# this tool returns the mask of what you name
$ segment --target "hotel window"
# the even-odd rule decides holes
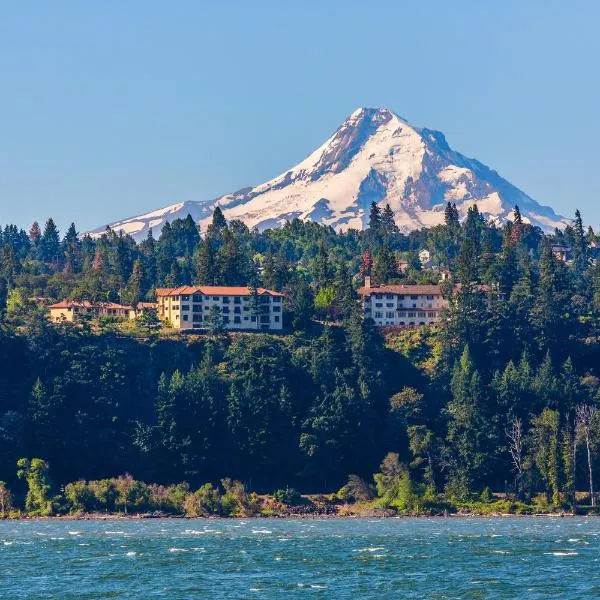
[[[411,300],[416,300],[418,299],[418,295],[411,295]]]
[[[395,318],[394,317],[394,313],[392,312],[386,312],[386,318],[391,319]]]
[[[279,306],[274,306],[272,309],[273,312],[279,312],[281,311],[281,307]]]
[[[239,324],[241,323],[241,319],[240,316],[235,316],[234,318],[234,322],[235,324]]]
[[[377,299],[382,299],[383,297],[383,295],[381,294],[376,294],[375,297]]]
[[[404,300],[405,296],[403,295],[398,295],[398,300]]]
[[[222,308],[222,311],[224,314],[228,314],[229,312],[229,307],[226,306]]]
[[[427,295],[426,298],[428,300],[433,300],[434,296],[432,295]]]
[[[193,304],[192,310],[194,313],[198,313],[202,311],[202,306],[194,305]]]
[[[226,296],[223,296],[223,303],[226,304],[230,303],[230,298]]]
[[[193,314],[192,320],[196,323],[202,321],[202,315],[198,314]]]
[[[187,295],[182,295],[181,298],[181,300],[185,301],[189,301],[189,296]]]
[[[202,302],[203,300],[203,299],[202,295],[198,294],[194,294],[196,295],[193,295],[193,302]]]
[[[237,297],[234,297],[234,303],[237,304],[241,304],[241,298],[239,296],[235,296]]]
[[[189,311],[189,305],[182,305],[181,308],[182,311]]]
[[[223,318],[223,322],[225,325],[229,323],[229,318],[228,316],[224,316]]]
[[[394,303],[386,303],[386,307],[388,308],[392,308],[394,307]]]
[[[386,297],[386,299],[394,299],[394,295],[390,294],[387,294]]]
[[[212,296],[212,300],[215,301],[219,301],[220,297],[218,296]]]
[[[375,303],[375,307],[378,308],[379,308],[383,307],[383,303],[379,302],[377,303]]]
[[[380,312],[376,312],[375,311],[374,316],[377,319],[381,319],[382,317],[382,313]]]
[[[398,316],[401,317],[406,317],[406,312],[401,311],[403,312],[398,312]]]
[[[234,313],[239,314],[240,314],[241,310],[241,307],[237,306],[235,307],[234,308]]]
[[[274,319],[275,322],[279,322],[280,321],[280,317],[279,316],[275,316]]]
[[[413,317],[412,318],[416,317],[416,313],[414,312],[408,312],[407,314],[409,318]]]
[[[273,297],[273,302],[276,303],[280,303],[281,301],[281,297],[277,296],[275,297]]]
[[[418,312],[418,316],[419,318],[423,318],[427,316],[427,313],[423,312],[419,311],[421,312]]]

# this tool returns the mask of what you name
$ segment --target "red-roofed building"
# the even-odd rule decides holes
[[[440,285],[371,285],[369,276],[365,280],[365,286],[359,289],[358,293],[362,298],[364,315],[373,319],[377,326],[417,326],[437,323],[440,319],[441,311],[448,306],[448,302],[443,298]]]
[[[130,318],[130,314],[134,309],[130,306],[126,306],[111,302],[91,302],[87,300],[78,301],[74,300],[64,300],[55,304],[49,306],[50,314],[50,319],[55,322],[72,322],[84,315],[94,318],[101,316],[107,316],[124,319]]]
[[[211,314],[215,312],[213,307],[217,307],[224,327],[228,329],[257,330],[281,330],[283,326],[283,294],[263,288],[256,288],[256,310],[252,310],[251,289],[246,286],[182,286],[175,288],[156,288],[157,314],[160,319],[168,322],[177,329],[184,330],[207,328]]]

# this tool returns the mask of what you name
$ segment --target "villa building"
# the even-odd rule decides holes
[[[157,288],[157,314],[160,319],[168,322],[175,328],[182,330],[201,328],[207,328],[214,312],[213,307],[217,307],[225,329],[257,330],[277,331],[283,329],[283,294],[263,288],[256,288],[256,303],[251,301],[252,294],[250,287],[212,286],[198,285],[200,286],[183,286],[176,288]]]
[[[373,319],[377,326],[413,326],[437,323],[440,319],[440,311],[448,306],[448,302],[443,298],[440,285],[371,285],[369,276],[365,280],[365,286],[359,289],[358,293],[362,298],[364,315]]]
[[[111,317],[123,319],[129,319],[131,313],[134,309],[130,306],[126,306],[111,302],[91,302],[87,300],[75,301],[77,300],[64,300],[55,304],[49,306],[51,321],[56,322],[73,322],[82,316],[89,316],[90,318],[105,317]]]

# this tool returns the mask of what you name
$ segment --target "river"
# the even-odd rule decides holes
[[[0,599],[42,599],[167,598],[171,600],[194,598],[238,599],[257,598],[466,598],[600,598],[600,519],[590,518],[455,518],[295,520],[291,519],[205,520],[0,521]]]

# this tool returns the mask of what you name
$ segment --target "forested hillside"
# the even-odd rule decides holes
[[[203,237],[191,219],[177,220],[138,245],[131,238],[108,231],[96,240],[78,234],[74,224],[61,236],[50,218],[42,229],[35,223],[27,233],[9,224],[0,235],[0,478],[17,490],[16,460],[37,457],[48,462],[55,489],[80,478],[96,479],[130,473],[136,478],[159,483],[189,482],[191,486],[232,476],[255,489],[268,491],[288,485],[311,492],[336,490],[354,473],[368,482],[387,453],[397,453],[398,461],[388,461],[379,476],[407,478],[418,492],[465,500],[487,487],[528,499],[542,492],[553,504],[571,504],[575,489],[586,491],[599,465],[595,450],[600,440],[600,420],[594,411],[600,400],[600,261],[594,261],[599,238],[576,217],[572,226],[549,237],[522,221],[517,208],[512,222],[500,229],[485,221],[474,207],[461,225],[455,208],[447,206],[445,225],[404,235],[397,231],[390,211],[372,207],[369,229],[340,233],[313,223],[297,221],[259,234],[236,221],[227,223],[218,210]],[[119,301],[128,304],[153,299],[153,288],[191,283],[265,286],[285,293],[285,335],[224,333],[217,331],[184,336],[138,323],[127,327],[109,320],[55,325],[48,321],[45,307],[53,300],[69,298]],[[441,270],[448,270],[457,286],[443,284],[450,306],[439,327],[379,332],[362,314],[356,290],[368,273],[375,283],[439,282]],[[569,261],[559,260],[552,251],[552,243],[570,248]],[[431,268],[422,268],[417,252],[425,247],[431,251]],[[405,273],[398,268],[400,258],[409,264]]]

